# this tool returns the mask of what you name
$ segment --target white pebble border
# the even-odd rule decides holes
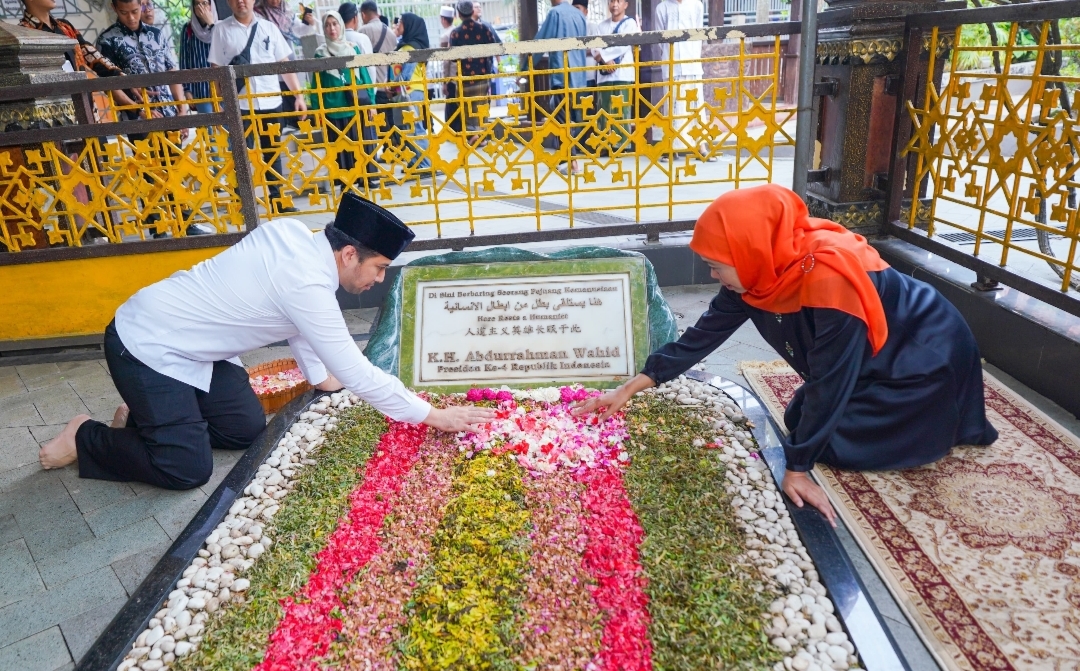
[[[358,397],[346,391],[320,397],[299,417],[260,467],[252,481],[230,507],[228,515],[206,539],[204,544],[171,593],[165,606],[156,613],[116,671],[167,671],[175,660],[191,653],[201,643],[204,624],[210,615],[226,604],[244,602],[244,593],[251,583],[243,576],[272,542],[264,527],[278,511],[280,501],[290,490],[297,475],[304,467],[315,463],[311,456],[325,440],[325,434],[336,426],[339,412],[360,402]]]
[[[854,647],[835,615],[835,607],[819,580],[819,576],[791,521],[782,497],[767,467],[756,450],[747,420],[733,400],[713,386],[681,377],[641,393],[659,394],[691,409],[717,432],[713,441],[719,448],[719,458],[726,466],[726,491],[732,495],[731,503],[734,513],[743,523],[749,561],[785,596],[774,601],[764,616],[766,631],[773,645],[785,655],[772,671],[843,671],[860,669]],[[705,447],[706,439],[698,437],[693,441],[696,446]]]
[[[835,608],[793,526],[780,493],[763,461],[757,456],[747,420],[735,403],[715,387],[682,377],[641,393],[656,393],[698,412],[718,433],[712,441],[721,447],[719,457],[727,466],[728,491],[734,512],[745,524],[749,561],[786,596],[773,602],[766,617],[766,631],[774,646],[786,655],[772,671],[857,671],[859,666],[854,647],[834,614]],[[241,603],[250,584],[243,576],[272,542],[264,527],[279,510],[278,501],[287,494],[302,467],[316,463],[310,457],[325,440],[325,433],[335,428],[339,412],[360,402],[357,396],[345,391],[321,397],[292,425],[211,535],[169,595],[166,605],[155,614],[116,671],[168,671],[170,663],[198,648],[207,617],[229,602]],[[560,396],[558,387],[515,392],[515,397],[556,402]],[[704,438],[695,438],[695,445],[705,446]]]

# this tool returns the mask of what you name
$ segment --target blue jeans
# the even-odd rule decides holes
[[[431,168],[430,160],[424,155],[428,150],[429,144],[426,138],[427,133],[424,121],[423,106],[418,105],[413,108],[414,113],[417,117],[413,130],[413,137],[405,140],[406,144],[417,156],[410,163],[408,168],[421,169]],[[420,102],[424,100],[424,91],[411,91],[409,95],[410,100],[414,102]]]
[[[212,102],[202,102],[200,103],[196,103],[194,106],[195,111],[200,114],[206,114],[213,113],[214,111]]]

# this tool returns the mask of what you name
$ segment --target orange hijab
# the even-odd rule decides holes
[[[829,220],[810,218],[805,204],[792,190],[776,185],[769,184],[727,192],[717,198],[696,221],[690,248],[704,257],[733,266],[747,291],[742,297],[751,306],[777,313],[794,313],[805,307],[833,308],[852,315],[866,323],[873,354],[877,354],[886,342],[888,329],[880,297],[866,272],[882,270],[889,267],[864,238]]]

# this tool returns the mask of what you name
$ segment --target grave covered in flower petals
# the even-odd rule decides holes
[[[858,662],[767,472],[756,455],[746,419],[730,399],[697,382],[678,380],[635,398],[625,410],[607,421],[571,414],[572,404],[599,392],[574,386],[519,390],[476,387],[463,394],[431,395],[433,404],[475,402],[497,408],[497,419],[479,432],[453,435],[388,420],[346,392],[323,397],[300,416],[204,546],[120,668],[125,669],[597,669],[704,668],[847,669]]]

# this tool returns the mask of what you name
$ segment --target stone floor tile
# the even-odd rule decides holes
[[[63,584],[97,569],[130,556],[156,544],[167,541],[168,537],[157,522],[153,518],[144,520],[101,537],[97,537],[74,546],[38,562],[37,566],[43,580],[50,591]]]
[[[28,396],[32,400],[42,419],[44,424],[65,424],[78,414],[90,414],[89,410],[78,395],[66,381],[61,380],[57,383],[45,386],[30,392]]]
[[[116,389],[114,384],[108,374],[99,369],[98,373],[92,376],[88,375],[77,379],[68,380],[68,382],[91,412],[91,414],[105,413],[111,415],[123,401]]]
[[[31,433],[34,438],[40,445],[56,437],[62,431],[66,424],[53,424],[51,425],[35,426],[29,427]]]
[[[53,477],[58,477],[55,471],[44,471],[37,462],[6,471],[0,471],[0,494],[4,494],[10,490],[18,489],[37,479]],[[3,509],[3,502],[4,497],[0,495],[0,509]]]
[[[28,393],[16,395],[0,398],[0,427],[18,427],[46,425]]]
[[[100,375],[106,371],[98,360],[84,361],[60,362],[55,364],[59,373],[69,380],[87,375]]]
[[[199,488],[185,492],[183,497],[172,499],[157,512],[154,517],[171,539],[175,540],[189,523],[199,509],[209,496]]]
[[[6,544],[23,536],[22,532],[12,514],[0,516],[0,545]]]
[[[35,595],[45,591],[44,585],[37,571],[31,554],[24,540],[20,538],[0,546],[0,578],[0,608]],[[0,668],[4,668],[0,663]]]
[[[40,561],[79,544],[92,540],[95,536],[81,513],[73,506],[65,506],[48,523],[25,534],[25,539],[30,550],[36,561]]]
[[[141,496],[148,492],[157,490],[160,488],[148,484],[134,481],[127,483],[137,495]]]
[[[60,622],[59,626],[72,658],[76,660],[80,660],[126,602],[127,598],[119,598],[105,603],[84,613]]]
[[[265,347],[245,353],[240,356],[242,362],[246,367],[250,367],[273,360],[284,358],[294,358],[290,348],[286,346],[280,347]]]
[[[151,517],[169,505],[173,499],[184,499],[184,492],[171,491],[138,483],[127,483],[130,488],[137,485],[141,488],[136,496],[110,505],[104,506],[83,516],[96,536],[103,536]]]
[[[0,648],[38,633],[107,602],[126,597],[126,592],[110,566],[104,566],[98,570],[88,573],[38,595],[15,603],[0,609]]]
[[[3,371],[14,371],[14,367],[0,367],[0,399],[24,394],[28,391],[25,386],[16,373],[9,376],[3,376]]]
[[[14,428],[0,428],[0,470],[8,470],[30,464],[38,463],[38,454],[40,446],[27,427],[16,427]]]
[[[21,487],[11,489],[0,496],[0,514],[13,513],[24,535],[49,524],[57,515],[69,510],[78,511],[56,471],[41,471],[39,466],[38,475],[27,479]]]
[[[87,514],[105,506],[133,498],[137,495],[125,482],[121,482],[83,478],[79,478],[77,471],[65,470],[60,471],[60,477],[72,498],[83,514]]]
[[[6,669],[24,671],[55,671],[72,663],[72,658],[59,627],[55,626],[0,649],[0,669]]]
[[[161,543],[143,550],[129,557],[113,563],[111,566],[130,597],[169,548],[172,543]]]
[[[242,450],[213,450],[213,471],[209,480],[199,488],[208,495],[214,491],[244,453]]]
[[[32,364],[15,366],[15,369],[20,378],[25,382],[39,379],[41,378],[61,374],[57,364],[53,363],[45,363],[43,364]]]
[[[354,309],[342,310],[342,314],[345,320],[348,329],[351,334],[362,334],[370,332],[374,320],[378,314],[379,308],[363,308],[359,309]]]

